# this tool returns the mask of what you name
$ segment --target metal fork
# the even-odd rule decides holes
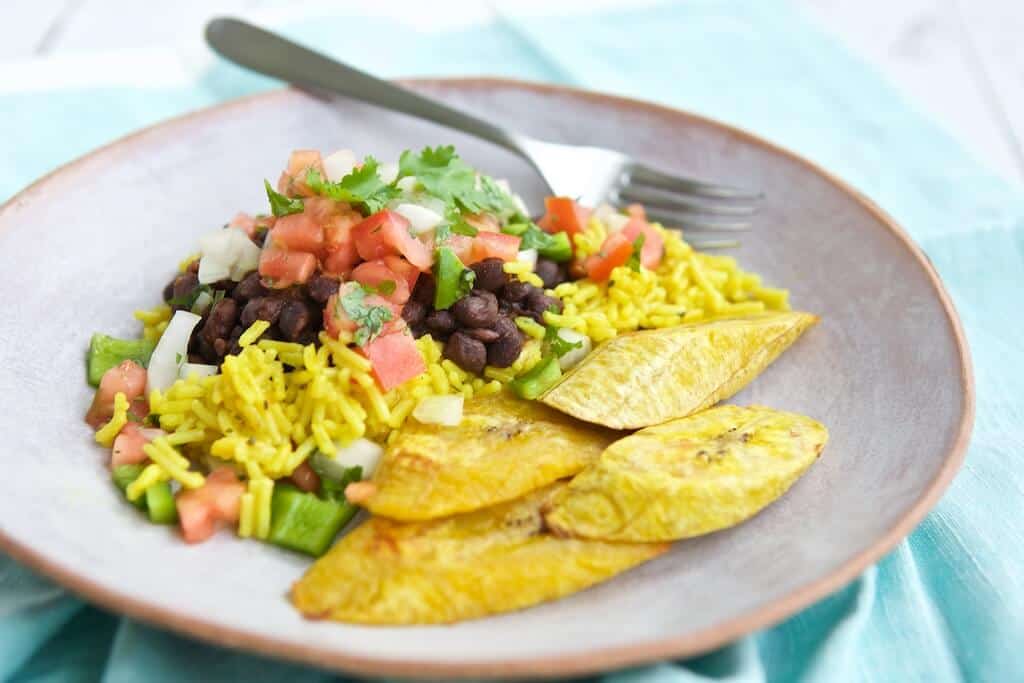
[[[386,81],[374,77],[256,26],[231,18],[213,19],[206,27],[206,40],[217,53],[240,66],[302,86],[332,92],[427,120],[482,138],[518,154],[535,168],[555,195],[578,198],[583,205],[643,203],[650,219],[694,232],[737,231],[751,228],[750,216],[755,212],[760,193],[669,174],[647,166],[622,153],[597,147],[568,145],[541,141],[502,128]],[[705,240],[692,243],[696,248],[735,247],[736,240]]]

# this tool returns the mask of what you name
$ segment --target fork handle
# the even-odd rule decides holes
[[[254,71],[295,84],[324,90],[424,119],[485,139],[528,159],[516,136],[480,119],[361,71],[265,30],[234,18],[216,18],[206,26],[206,40],[215,51],[230,61]]]

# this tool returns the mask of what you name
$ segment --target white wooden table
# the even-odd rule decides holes
[[[1024,0],[792,0],[852,49],[874,65],[924,111],[943,126],[982,162],[1007,179],[1024,185],[1024,40]],[[175,0],[169,3],[141,2],[137,0],[3,0],[4,20],[0,27],[0,60],[125,48],[151,47],[188,38],[193,39],[212,15],[281,9],[293,14],[304,6],[323,5],[322,0]],[[486,5],[461,1],[452,9],[462,13],[486,11]],[[435,10],[443,13],[445,5],[439,2]]]

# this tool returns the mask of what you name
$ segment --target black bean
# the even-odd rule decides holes
[[[452,311],[456,319],[462,326],[469,327],[484,328],[492,326],[498,317],[498,306],[497,299],[493,293],[482,290],[474,290],[473,293],[458,300],[452,305]]]
[[[425,326],[432,336],[439,339],[445,338],[456,329],[456,322],[454,317],[450,311],[446,310],[437,310],[428,314],[425,319]]]
[[[510,367],[521,353],[524,343],[523,334],[509,318],[503,317],[496,322],[494,329],[499,335],[498,339],[489,345],[487,349],[487,361],[489,365],[500,368]]]
[[[288,301],[281,310],[278,321],[278,325],[285,340],[290,341],[297,341],[303,333],[314,325],[316,310],[310,305],[303,301]]]
[[[234,288],[231,294],[232,297],[242,305],[254,298],[264,296],[268,293],[268,290],[262,283],[258,272],[254,271],[245,276]]]
[[[251,299],[244,307],[241,314],[241,324],[247,328],[258,320],[263,320],[273,324],[277,321],[285,304],[285,300],[276,296],[271,295],[258,297]]]
[[[171,298],[168,300],[186,301],[199,285],[198,277],[192,273],[187,272],[176,277],[172,284]]]
[[[553,297],[547,296],[540,288],[534,288],[530,293],[526,302],[526,306],[529,311],[537,313],[542,313],[550,309],[555,309],[556,312],[560,312],[561,308],[560,301]]]
[[[410,325],[410,331],[412,335],[416,340],[428,333],[425,325],[421,323],[417,325]]]
[[[445,358],[449,359],[467,372],[478,374],[484,369],[487,361],[487,350],[482,342],[472,338],[463,332],[455,332],[450,337],[444,348],[443,354]]]
[[[416,326],[423,322],[427,314],[428,306],[419,301],[413,300],[409,300],[404,306],[402,310],[402,318],[411,326]]]
[[[328,277],[318,273],[311,278],[307,283],[307,288],[310,298],[322,304],[326,302],[332,295],[338,292],[340,285],[340,281],[335,278]]]
[[[538,258],[535,268],[535,272],[542,280],[545,288],[549,289],[553,288],[567,279],[567,271],[563,265],[551,260],[544,258]]]
[[[189,348],[192,353],[200,358],[198,362],[211,364],[218,363],[220,359],[217,356],[211,344],[199,333],[202,329],[198,329],[193,332]]]
[[[434,277],[429,273],[421,273],[417,280],[412,292],[411,298],[429,307],[433,305],[436,288],[436,283]]]
[[[513,303],[525,300],[533,288],[533,286],[518,280],[512,280],[507,283],[500,291],[499,297]]]
[[[241,353],[241,348],[238,343],[238,340],[245,331],[243,327],[237,324],[232,330],[228,339],[229,343],[229,349],[228,353],[235,355]]]
[[[238,320],[238,305],[232,298],[224,298],[215,305],[209,312],[200,335],[205,339],[218,355],[223,356],[224,354],[217,345],[218,339],[227,343],[227,339]]]
[[[200,259],[197,258],[189,263],[187,268],[187,272],[194,274],[198,274],[199,266]]]
[[[475,263],[470,266],[476,275],[474,286],[480,289],[492,292],[496,292],[502,288],[506,283],[508,278],[504,270],[504,263],[501,259],[495,258],[488,258]]]
[[[464,333],[486,344],[496,341],[500,337],[499,333],[492,329],[484,328],[470,328],[462,330]]]

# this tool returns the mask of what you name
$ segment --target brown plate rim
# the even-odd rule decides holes
[[[649,102],[563,86],[494,77],[406,78],[401,83],[434,87],[453,86],[466,89],[516,88],[540,93],[566,95],[615,108],[647,111],[719,129],[727,134],[798,163],[815,172],[843,192],[853,197],[899,240],[923,268],[941,302],[960,357],[964,400],[956,436],[938,473],[906,514],[871,546],[821,578],[777,600],[732,619],[693,633],[639,644],[561,656],[457,663],[361,657],[321,647],[299,645],[237,629],[232,629],[133,599],[48,559],[42,552],[17,542],[0,530],[0,548],[22,563],[47,576],[91,602],[133,618],[223,646],[347,672],[376,676],[433,677],[537,677],[581,675],[670,658],[679,658],[704,653],[758,629],[769,627],[846,585],[906,537],[938,501],[964,461],[975,417],[975,384],[968,345],[959,316],[933,265],[908,234],[880,207],[845,182],[809,160],[746,131],[706,117]],[[51,171],[0,205],[0,216],[44,189],[55,176],[112,149],[127,146],[153,130],[275,98],[294,96],[294,89],[284,88],[247,96],[181,115],[133,132]]]

